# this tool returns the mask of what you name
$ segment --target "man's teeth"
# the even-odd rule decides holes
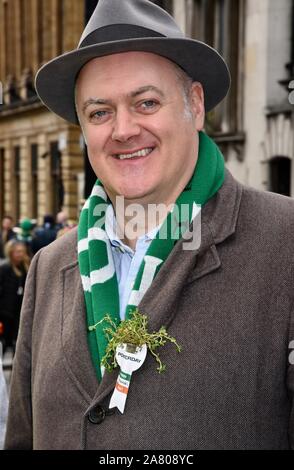
[[[144,157],[148,155],[152,152],[153,148],[146,148],[134,153],[128,154],[120,154],[115,156],[120,159],[120,160],[133,158],[134,157]]]

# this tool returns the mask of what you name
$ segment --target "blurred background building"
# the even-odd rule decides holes
[[[82,199],[88,195],[95,179],[87,160],[86,150],[80,128],[67,123],[50,112],[41,104],[34,90],[34,77],[39,67],[52,58],[76,47],[83,29],[98,2],[93,0],[0,0],[0,96],[3,90],[3,104],[0,97],[0,218],[7,212],[17,220],[24,216],[40,220],[45,213],[55,214],[63,208],[73,220],[77,218]],[[187,35],[206,42],[216,48],[228,62],[232,77],[232,86],[227,99],[212,112],[207,115],[206,130],[220,145],[226,158],[227,166],[238,180],[257,188],[294,196],[294,136],[293,106],[289,101],[289,82],[294,79],[294,0],[163,0],[154,2],[170,11]]]

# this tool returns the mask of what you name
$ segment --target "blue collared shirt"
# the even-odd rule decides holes
[[[121,320],[125,320],[125,314],[129,299],[139,268],[148,249],[160,226],[153,229],[146,234],[142,235],[137,239],[135,251],[125,244],[117,236],[116,231],[117,223],[113,207],[111,204],[106,211],[105,230],[110,241],[118,284],[120,307],[120,316]]]

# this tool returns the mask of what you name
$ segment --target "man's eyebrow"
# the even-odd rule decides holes
[[[136,97],[139,95],[149,91],[153,91],[160,95],[162,97],[164,97],[164,93],[160,89],[155,86],[151,85],[146,85],[148,86],[143,86],[132,92],[130,94],[131,97]]]
[[[151,91],[155,92],[161,96],[162,97],[164,97],[164,93],[158,88],[155,86],[151,85],[147,85],[141,87],[134,91],[129,93],[129,96],[133,98],[145,93],[146,92]],[[87,107],[91,105],[111,105],[113,102],[110,100],[101,99],[97,98],[89,98],[84,102],[82,110],[84,114]]]
[[[103,105],[107,104],[107,105],[112,103],[111,100],[107,100],[95,98],[90,98],[84,102],[82,110],[83,112],[84,113],[87,107],[91,105]]]

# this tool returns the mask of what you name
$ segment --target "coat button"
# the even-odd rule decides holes
[[[105,411],[103,407],[99,405],[98,405],[90,411],[88,415],[88,417],[89,421],[93,424],[101,424],[104,420],[106,415]]]

